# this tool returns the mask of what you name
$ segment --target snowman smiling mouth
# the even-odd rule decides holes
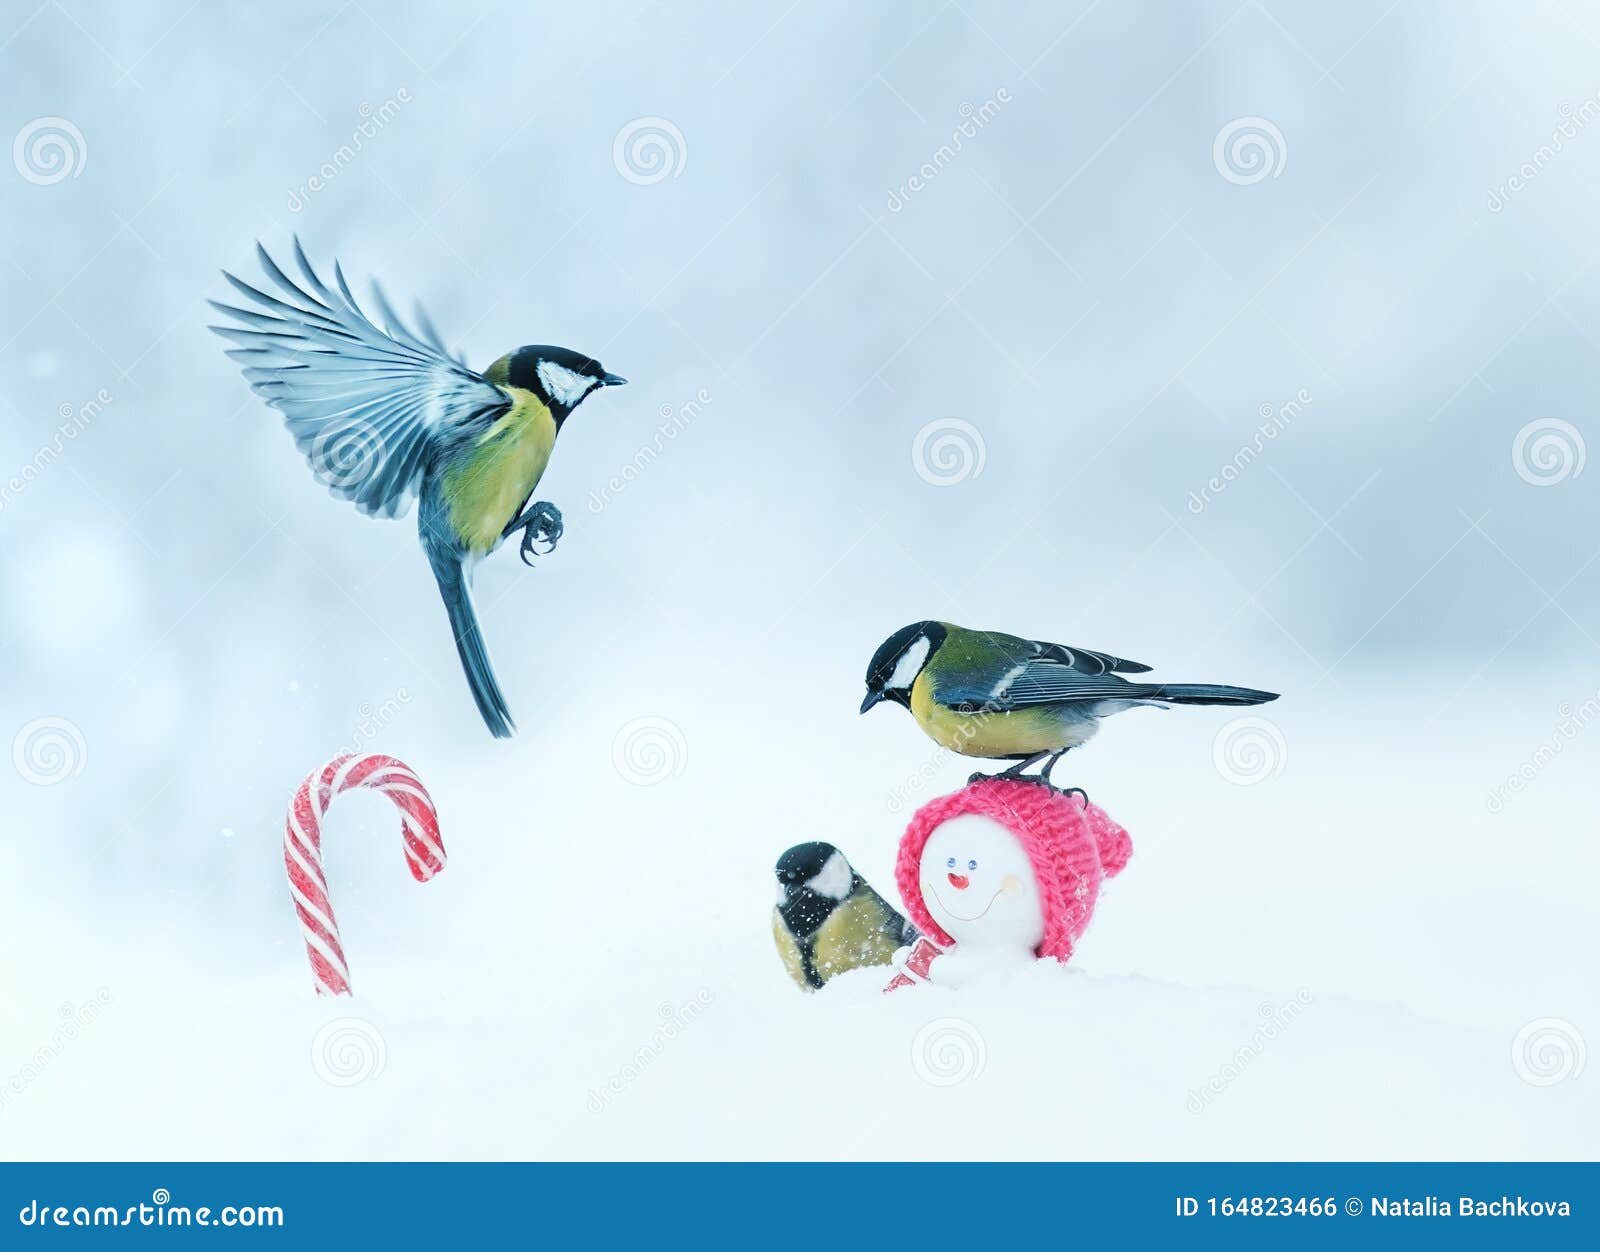
[[[936,886],[930,883],[927,888],[934,896],[946,914],[957,921],[970,922],[983,918],[992,908],[994,904],[1008,889],[1003,883],[993,894],[982,910],[970,916],[965,916],[950,908],[940,895]],[[968,881],[963,875],[947,875],[958,889],[965,889]],[[962,878],[961,882],[954,882],[958,878]]]

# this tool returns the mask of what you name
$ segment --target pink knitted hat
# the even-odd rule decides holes
[[[1034,870],[1041,898],[1045,934],[1035,953],[1065,962],[1090,920],[1102,881],[1122,870],[1132,852],[1129,834],[1100,808],[1075,795],[1064,795],[1036,783],[991,778],[974,781],[955,793],[931,801],[914,814],[901,841],[894,875],[908,912],[917,927],[945,947],[954,941],[932,918],[921,893],[919,868],[922,850],[934,830],[949,819],[971,814],[985,815],[1005,827],[1019,841]]]

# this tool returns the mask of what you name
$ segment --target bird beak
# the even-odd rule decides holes
[[[878,691],[868,691],[860,707],[859,713],[864,714],[886,698],[882,692]]]
[[[628,380],[622,376],[607,372],[601,376],[600,380],[601,386],[616,386],[625,385]]]

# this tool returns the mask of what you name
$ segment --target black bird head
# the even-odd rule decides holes
[[[598,361],[566,348],[550,345],[527,345],[498,360],[486,373],[492,382],[533,391],[549,406],[558,423],[574,410],[589,394],[602,387],[623,385],[628,380],[605,370]]]
[[[777,905],[786,925],[793,934],[803,937],[815,932],[839,904],[855,890],[861,881],[843,854],[831,844],[824,842],[809,842],[792,847],[780,856],[775,866],[778,889]]]
[[[867,692],[860,709],[862,713],[888,699],[909,708],[912,683],[944,641],[947,633],[941,622],[921,621],[906,626],[890,635],[874,654],[866,675]]]

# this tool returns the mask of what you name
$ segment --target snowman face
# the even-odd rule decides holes
[[[921,854],[919,874],[923,898],[933,918],[960,946],[1031,953],[1043,939],[1042,908],[1032,867],[1021,845],[1004,826],[984,815],[966,814],[943,823],[932,832]]]

